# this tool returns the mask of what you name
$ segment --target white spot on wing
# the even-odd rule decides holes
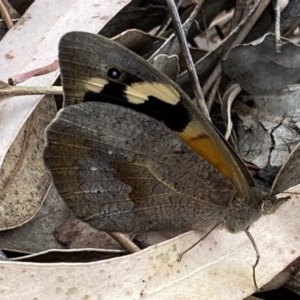
[[[97,93],[99,93],[101,92],[103,88],[108,82],[107,80],[99,77],[93,77],[88,80],[85,85],[87,90]]]
[[[126,87],[125,93],[129,102],[136,104],[142,104],[147,101],[149,96],[152,96],[164,102],[172,105],[176,105],[180,101],[180,97],[178,92],[174,88],[174,87],[168,84],[165,84],[153,82],[136,82]]]

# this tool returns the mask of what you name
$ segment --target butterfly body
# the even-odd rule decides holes
[[[44,154],[46,165],[51,172],[54,183],[60,194],[77,216],[97,228],[110,231],[138,232],[152,230],[185,230],[211,227],[224,221],[229,229],[234,232],[245,229],[261,215],[261,207],[264,195],[256,189],[249,174],[239,158],[205,117],[189,101],[188,96],[170,80],[133,53],[103,37],[85,33],[73,32],[64,36],[60,43],[60,62],[65,99],[65,107],[47,129],[47,143]]]

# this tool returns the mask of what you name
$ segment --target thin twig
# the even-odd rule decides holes
[[[204,24],[205,31],[205,35],[207,46],[208,53],[210,50],[210,46],[208,33],[208,29],[205,16],[202,10],[202,16]],[[199,31],[200,33],[200,30]]]
[[[199,0],[195,7],[194,8],[190,15],[184,23],[183,25],[183,29],[186,36],[191,26],[198,14],[205,0]]]
[[[63,94],[62,87],[60,86],[37,87],[14,86],[11,86],[7,85],[8,86],[4,88],[0,88],[0,100],[5,97],[5,98],[9,97],[25,95],[37,95],[41,94],[52,95],[61,95]]]
[[[25,81],[28,80],[33,77],[44,75],[57,70],[59,69],[59,65],[58,60],[55,60],[54,62],[48,65],[32,70],[31,71],[20,74],[17,75],[9,78],[8,80],[9,84],[14,85]]]
[[[227,123],[227,127],[225,135],[225,139],[228,140],[230,136],[232,131],[233,125],[231,117],[231,109],[232,105],[235,100],[237,96],[241,91],[242,90],[239,84],[235,84],[229,88],[224,95],[222,100],[223,104],[227,109],[226,110]]]
[[[168,15],[167,19],[161,26],[159,29],[159,30],[156,34],[157,36],[161,36],[164,32],[165,33],[166,30],[172,21],[172,20],[171,16]],[[179,0],[177,4],[177,7],[180,7],[182,0]]]
[[[217,78],[221,76],[222,70],[221,65],[222,64],[218,63],[206,81],[203,86],[203,91],[204,95],[206,95],[214,83],[217,79]]]
[[[193,84],[194,92],[197,103],[203,112],[204,112],[208,119],[210,119],[208,111],[205,102],[204,96],[199,82],[194,64],[189,50],[186,38],[177,9],[176,5],[174,0],[167,0],[167,2],[171,16],[172,16],[173,24],[175,30],[181,47],[182,53],[185,59],[189,75]],[[198,2],[204,2],[203,0]],[[193,11],[192,15],[195,12]]]
[[[2,1],[8,12],[10,16],[10,17],[14,23],[20,19],[20,15],[10,3],[9,1],[11,0],[2,0]]]
[[[134,253],[140,251],[141,249],[131,241],[127,235],[123,233],[117,232],[108,232],[108,234],[112,237],[126,250],[130,253]]]
[[[259,1],[257,5],[255,5],[249,14],[249,16],[245,22],[246,22],[243,28],[238,34],[236,38],[232,44],[225,50],[223,55],[221,60],[226,59],[226,58],[233,47],[241,43],[248,34],[256,22],[269,4],[271,0],[262,0],[264,1]],[[212,85],[222,73],[221,63],[219,62],[204,84],[203,88],[204,96],[208,91]]]
[[[212,88],[208,97],[207,102],[208,111],[210,112],[211,110],[212,105],[214,101],[216,95],[219,88],[219,87],[221,80],[221,75],[215,82]]]
[[[2,18],[6,25],[9,29],[13,27],[14,24],[13,23],[9,13],[7,9],[2,0],[0,0],[0,13],[2,17]]]
[[[276,49],[276,53],[281,53],[281,49],[282,45],[281,40],[280,23],[280,14],[281,16],[280,9],[280,4],[281,0],[276,0],[275,11],[275,31]]]
[[[179,40],[176,37],[175,33],[173,32],[164,42],[147,60],[151,62],[158,55],[162,54],[166,54],[170,55],[169,51],[171,48],[176,49],[176,51],[173,50],[171,54],[175,55],[173,54],[179,55],[179,52],[177,53],[177,44],[175,43]],[[192,23],[194,22],[194,18],[197,16],[202,5],[203,1],[202,0],[197,3],[197,4],[193,9],[193,11],[188,18],[187,18],[182,27],[183,27],[185,32],[188,32]],[[176,48],[174,45],[171,47],[169,46],[173,44],[176,44]]]
[[[244,12],[245,6],[245,0],[236,0],[235,2],[235,6],[234,13],[232,19],[231,26],[231,30],[235,28],[239,23],[241,20]]]

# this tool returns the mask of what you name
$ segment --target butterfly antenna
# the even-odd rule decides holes
[[[219,223],[218,223],[215,225],[206,233],[197,241],[189,247],[182,252],[182,253],[178,255],[178,259],[177,260],[178,262],[181,261],[182,257],[189,251],[202,241],[216,228],[221,224],[223,223],[223,221]]]
[[[253,281],[256,291],[258,291],[259,290],[256,279],[256,268],[259,262],[260,258],[260,254],[256,244],[253,237],[249,231],[250,230],[246,229],[244,231],[249,239],[255,251],[256,255],[256,260],[253,266],[252,265],[253,277]]]

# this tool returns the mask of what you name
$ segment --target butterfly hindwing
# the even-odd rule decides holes
[[[234,186],[212,167],[191,150],[175,136],[170,130],[154,119],[145,115],[112,104],[91,102],[67,107],[60,112],[47,131],[47,143],[44,154],[45,162],[52,174],[54,183],[59,192],[77,217],[86,221],[97,228],[112,231],[136,232],[149,230],[190,229],[210,226],[221,222],[231,199],[235,193]]]

